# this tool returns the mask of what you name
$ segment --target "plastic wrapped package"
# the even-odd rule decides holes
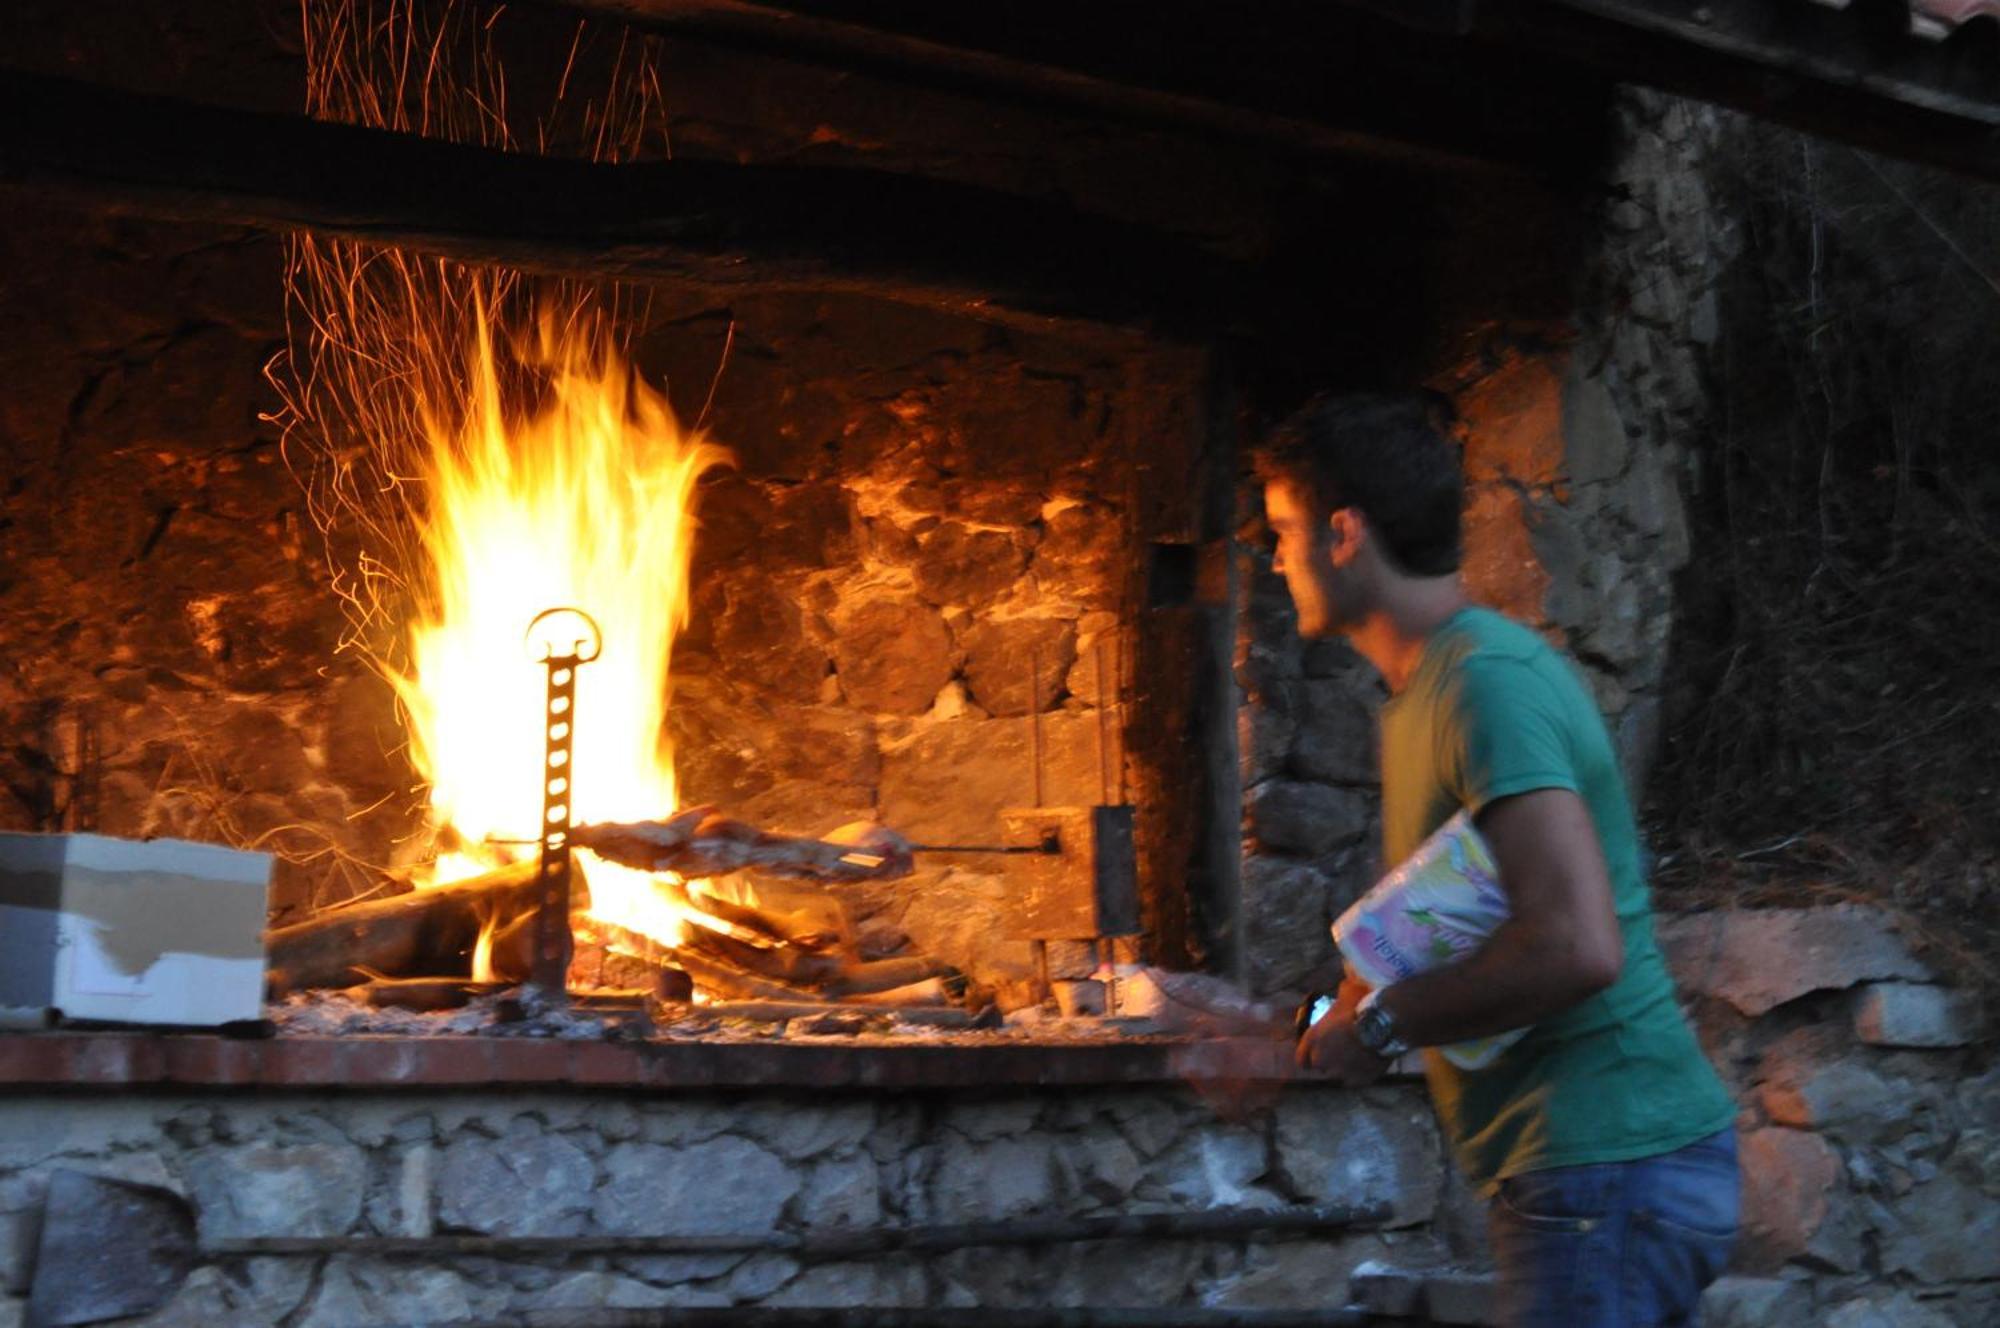
[[[1461,959],[1481,946],[1510,914],[1490,849],[1463,810],[1428,837],[1408,859],[1384,876],[1334,922],[1333,935],[1349,974],[1372,988],[1379,988]],[[1524,1028],[1441,1048],[1443,1056],[1460,1068],[1475,1070],[1486,1066],[1527,1032]]]

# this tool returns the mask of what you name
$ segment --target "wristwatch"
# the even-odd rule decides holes
[[[1357,1039],[1371,1053],[1388,1060],[1395,1060],[1411,1050],[1409,1043],[1400,1037],[1392,1017],[1380,1004],[1381,988],[1368,993],[1357,1006],[1353,1025]]]

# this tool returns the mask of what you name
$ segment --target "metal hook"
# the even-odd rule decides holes
[[[568,658],[579,664],[592,662],[601,655],[603,637],[600,626],[588,612],[571,606],[559,606],[542,611],[530,623],[524,633],[523,643],[532,650],[539,642],[543,653],[535,657],[537,663],[545,663],[558,658]],[[567,657],[558,655],[552,639],[545,635],[537,641],[536,628],[548,620],[563,614],[573,615],[589,627],[588,635],[577,637],[573,642],[573,648]],[[587,645],[590,653],[584,654]]]

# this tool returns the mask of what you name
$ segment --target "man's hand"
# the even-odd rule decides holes
[[[1335,1006],[1300,1037],[1295,1054],[1297,1063],[1303,1068],[1327,1073],[1342,1083],[1354,1087],[1366,1086],[1380,1080],[1391,1064],[1361,1044],[1354,1030],[1355,1009],[1368,989],[1350,977],[1342,982]]]

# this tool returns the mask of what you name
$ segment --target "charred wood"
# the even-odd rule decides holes
[[[699,990],[731,1000],[802,1002],[825,1005],[826,998],[814,992],[754,973],[715,955],[689,948],[677,952],[677,962],[690,976]]]
[[[945,967],[932,959],[920,955],[854,963],[844,968],[827,986],[829,994],[842,997],[853,997],[885,992],[936,979],[942,991]]]
[[[523,862],[454,884],[330,910],[304,922],[267,933],[268,987],[274,995],[312,987],[345,987],[372,977],[435,976],[440,967],[469,952],[488,918],[508,919],[534,907],[536,864]]]
[[[867,1019],[893,1019],[907,1024],[948,1029],[968,1029],[987,1026],[988,1014],[947,1007],[918,1005],[896,1006],[876,1004],[824,1003],[793,1000],[750,1000],[717,1002],[696,1008],[707,1014],[766,1022],[782,1022],[840,1014],[854,1015],[863,1026]]]
[[[839,955],[815,954],[794,946],[780,944],[769,947],[758,947],[696,927],[679,951],[684,956],[692,952],[701,952],[746,973],[776,980],[793,987],[824,988],[839,978],[847,964]]]
[[[462,1008],[476,996],[500,990],[502,983],[477,982],[461,978],[381,978],[369,981],[360,990],[366,1003],[376,1008],[397,1008],[423,1012]]]
[[[900,1006],[944,1006],[951,1003],[950,991],[942,978],[932,977],[910,984],[875,992],[844,993],[846,1003],[893,1007]]]

